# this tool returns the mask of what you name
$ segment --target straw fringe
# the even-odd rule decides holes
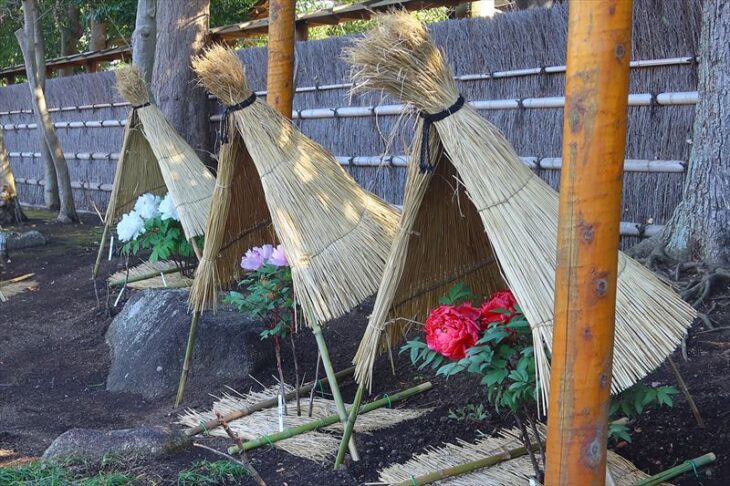
[[[204,233],[214,182],[214,178],[192,149],[172,127],[158,108],[152,104],[131,110],[128,117],[125,131],[123,148],[117,167],[114,184],[107,212],[107,224],[111,224],[124,213],[131,209],[139,195],[148,192],[160,195],[169,192],[177,209],[185,235],[189,240]],[[117,89],[131,103],[138,106],[149,102],[147,90],[138,70],[132,67],[116,70]]]
[[[118,271],[112,274],[107,278],[107,282],[122,282],[126,279],[133,280],[137,277],[157,273],[157,275],[151,277],[144,280],[140,280],[126,283],[126,286],[133,289],[174,288],[182,288],[192,286],[192,279],[182,276],[180,272],[166,273],[163,279],[159,274],[177,268],[173,262],[164,261],[150,262],[148,261],[136,266],[123,270]]]
[[[454,167],[481,219],[473,218],[469,223],[485,230],[501,268],[504,280],[514,293],[532,327],[540,383],[545,404],[549,385],[549,351],[551,347],[556,257],[558,194],[525,166],[501,133],[468,105],[461,110],[434,124],[430,133],[432,148],[441,146]],[[450,69],[421,24],[408,15],[397,14],[390,16],[380,16],[372,33],[356,43],[347,55],[354,64],[358,88],[384,90],[430,113],[437,112],[451,105],[458,96]],[[661,364],[678,345],[697,312],[652,273],[630,258],[620,253],[612,392],[618,392],[630,386]],[[386,316],[403,317],[394,306],[396,290],[407,272],[406,247],[399,235],[394,246],[393,262],[388,265],[368,328],[355,358],[357,380],[370,384],[373,362],[382,346]],[[474,263],[490,259],[492,255],[486,248],[474,249],[446,247],[442,238],[434,238],[430,243],[428,256],[420,255],[419,260],[434,261],[433,275],[436,279],[448,266],[438,264],[447,252],[470,251]],[[405,200],[403,217],[415,215],[427,203],[422,195]],[[427,175],[409,178],[408,192],[427,192],[425,187],[411,188],[419,183],[432,188]],[[429,299],[417,298],[410,305],[427,312]],[[412,154],[419,154],[421,139],[416,137]],[[431,203],[446,206],[455,202],[442,199]],[[415,161],[410,170],[417,170]]]
[[[299,435],[277,442],[273,445],[299,457],[318,462],[331,461],[339,445],[339,439],[334,435],[326,432],[342,433],[342,423],[338,423],[320,430]],[[216,413],[224,416],[229,413],[277,396],[281,390],[276,386],[260,392],[250,392],[244,395],[235,396],[226,394],[215,402],[211,411],[203,412],[188,410],[179,417],[178,423],[187,427],[194,427],[205,421],[216,418]],[[269,408],[234,421],[229,424],[232,430],[246,440],[256,439],[264,435],[278,432],[278,408]],[[392,426],[403,421],[416,419],[431,409],[392,409],[380,408],[358,418],[358,431],[367,433]],[[289,428],[308,423],[315,419],[337,414],[337,409],[334,401],[316,397],[314,401],[312,417],[306,415],[298,416],[293,412],[290,404],[290,413],[284,416],[284,427]],[[225,430],[218,428],[211,431],[210,436],[227,437]],[[292,387],[286,386],[286,392],[294,391]]]
[[[32,291],[38,289],[39,285],[37,281],[33,280],[28,280],[30,281],[25,281],[12,283],[8,283],[0,286],[0,292],[4,298],[8,300],[13,297],[27,291]],[[0,299],[0,305],[2,302]]]
[[[410,480],[414,477],[501,453],[514,448],[522,446],[519,429],[503,430],[497,437],[486,437],[471,443],[458,439],[456,444],[448,443],[441,447],[431,447],[402,464],[394,464],[379,471],[379,480],[386,484],[394,484]],[[527,484],[535,474],[529,456],[525,455],[470,473],[443,480],[439,484],[453,486],[480,486],[484,485],[497,486],[510,486],[518,484]],[[629,486],[640,480],[649,477],[629,461],[615,453],[608,451],[608,467],[617,486]],[[541,433],[544,437],[544,427],[540,427]],[[534,435],[530,433],[534,445]]]
[[[241,160],[227,161],[223,157],[250,157],[258,173],[263,199],[246,199],[246,206],[263,202],[267,205],[275,232],[286,253],[292,269],[293,285],[307,323],[323,323],[346,313],[375,291],[383,270],[388,249],[395,233],[398,216],[396,211],[382,200],[362,189],[345,171],[328,151],[303,135],[286,119],[263,102],[257,100],[251,106],[229,113],[229,138],[241,146],[241,151],[221,153],[221,163],[241,165]],[[212,94],[231,105],[246,99],[251,93],[246,83],[242,64],[232,51],[216,45],[192,63],[201,81]],[[254,227],[257,222],[246,218],[246,207],[239,209],[239,227]],[[237,267],[241,253],[220,259],[220,266]],[[219,286],[228,284],[220,274]],[[204,286],[211,288],[210,282],[200,282]]]

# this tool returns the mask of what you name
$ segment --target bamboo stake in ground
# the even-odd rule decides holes
[[[315,336],[320,356],[327,376],[330,382],[330,387],[338,412],[338,414],[343,425],[346,426],[348,421],[348,416],[333,367],[331,361],[326,343],[320,325],[315,322],[312,326],[312,330]],[[351,437],[347,444],[353,461],[359,461],[359,455],[353,438]]]
[[[343,436],[337,454],[335,464],[335,469],[338,469],[343,464],[347,447],[351,438],[357,418],[364,391],[365,386],[361,383],[358,387],[344,430]]]
[[[253,440],[247,442],[243,444],[245,450],[249,450],[267,445],[296,436],[297,435],[332,425],[341,420],[340,415],[332,415],[276,433]],[[358,413],[363,414],[405,399],[429,390],[433,387],[429,381],[411,388],[404,390],[393,395],[367,404],[361,407]],[[240,450],[238,446],[234,446],[228,449],[229,454],[235,454]]]
[[[197,333],[198,325],[200,319],[201,313],[200,311],[193,311],[191,325],[184,360],[180,381],[175,403],[175,407],[178,407],[182,401],[190,367],[191,367],[193,351]]]
[[[631,50],[632,0],[615,0],[610,2],[572,2],[569,9],[566,86],[563,138],[563,169],[559,199],[557,262],[555,281],[555,316],[548,418],[546,485],[573,484],[604,484],[606,477],[608,410],[610,397],[615,326],[621,196],[626,129],[629,69]]]
[[[278,402],[278,396],[277,396],[228,414],[219,419],[213,419],[189,429],[185,431],[185,434],[190,437],[209,431],[217,427],[222,425],[223,421],[228,422],[250,415],[258,411],[276,406]],[[316,388],[329,384],[328,377],[321,380],[316,380],[300,388],[300,393],[305,393]],[[335,378],[342,379],[351,376],[354,372],[354,366],[335,373]],[[291,399],[295,396],[295,392],[293,391],[286,395],[287,399]]]

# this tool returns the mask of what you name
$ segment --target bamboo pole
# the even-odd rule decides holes
[[[702,456],[689,460],[655,475],[637,482],[631,486],[655,486],[666,482],[687,472],[692,471],[696,473],[697,468],[704,466],[713,462],[717,459],[715,453],[707,453]]]
[[[348,421],[348,416],[333,367],[331,361],[326,343],[320,325],[315,322],[312,326],[312,330],[314,335],[325,371],[326,375],[329,380],[334,402],[335,402],[339,417],[344,427]],[[353,461],[359,461],[359,455],[353,438],[351,437],[348,443],[348,447]]]
[[[341,420],[339,415],[330,415],[280,432],[258,438],[244,443],[244,450],[249,450],[267,445],[324,427],[332,425]],[[411,388],[404,390],[393,395],[367,404],[361,407],[359,413],[363,414],[383,407],[429,390],[433,387],[429,381]],[[228,449],[228,453],[232,455],[240,452],[239,446],[233,446]]]
[[[211,430],[226,423],[230,422],[239,418],[247,416],[259,411],[277,406],[278,402],[278,395],[273,397],[259,402],[239,410],[234,411],[222,417],[210,420],[205,423],[189,429],[184,432],[188,436],[194,436]],[[330,384],[328,378],[324,378],[310,383],[299,388],[299,392],[303,394],[314,390],[318,387]],[[335,374],[338,379],[349,377],[354,373],[354,367],[350,367]],[[292,391],[286,395],[286,399],[290,400],[295,397],[296,391]]]
[[[361,383],[358,388],[345,426],[343,435],[336,458],[335,465],[335,469],[337,469],[343,464],[348,444],[352,435],[357,418],[364,392],[364,387]]]
[[[269,0],[269,7],[267,87],[267,103],[287,118],[292,117],[293,89],[294,50],[295,42],[295,2],[291,0]]]
[[[129,284],[142,281],[153,278],[158,277],[162,274],[166,275],[181,272],[187,270],[192,270],[197,267],[191,266],[189,267],[184,267],[182,268],[174,267],[167,269],[149,272],[126,279],[121,279],[113,280],[109,281],[109,286],[111,287]]]
[[[419,486],[429,484],[449,478],[473,472],[480,469],[494,466],[503,462],[523,456],[527,454],[527,449],[524,445],[516,448],[510,449],[496,454],[472,461],[428,473],[418,476],[413,476],[409,479],[395,484],[392,486]],[[533,450],[537,450],[537,445],[534,445]]]
[[[563,171],[561,179],[555,287],[555,317],[548,419],[546,486],[569,484],[605,485],[607,433],[612,368],[621,196],[627,113],[629,59],[631,54],[632,0],[608,0],[603,2],[572,2],[569,7],[565,114],[563,133]]]
[[[188,376],[192,361],[192,356],[198,328],[198,324],[200,319],[201,313],[200,311],[194,311],[193,314],[191,324],[182,371],[175,403],[175,407],[178,407],[182,401]]]

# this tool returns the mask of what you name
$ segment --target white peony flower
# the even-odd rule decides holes
[[[168,193],[162,200],[159,205],[159,211],[162,220],[166,220],[171,219],[176,221],[180,221],[176,208],[170,193]]]
[[[117,229],[118,239],[122,242],[126,242],[138,239],[136,238],[145,232],[145,225],[144,221],[135,210],[130,212],[122,216],[121,220],[117,225]]]
[[[140,196],[136,202],[133,210],[144,220],[152,219],[159,216],[160,197],[149,193],[147,193]]]

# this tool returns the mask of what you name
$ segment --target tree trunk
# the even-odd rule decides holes
[[[203,160],[207,159],[208,147],[209,117],[207,106],[207,95],[204,89],[198,86],[191,65],[192,57],[201,53],[208,33],[210,0],[190,0],[182,2],[177,0],[159,0],[157,12],[157,23],[158,29],[152,83],[154,99],[171,124],[198,154]]]
[[[67,56],[78,52],[78,44],[83,34],[83,30],[81,22],[80,8],[78,4],[64,2],[60,0],[56,0],[55,16],[56,24],[61,36],[61,45],[60,56]],[[65,67],[58,70],[61,76],[68,76],[74,74],[74,67]]]
[[[90,23],[90,32],[89,51],[96,51],[106,49],[107,45],[107,23],[105,19],[92,16]]]
[[[132,44],[133,48],[132,61],[142,71],[144,79],[149,88],[151,84],[155,56],[156,34],[156,20],[157,0],[138,0],[135,28],[132,38]]]
[[[45,63],[43,56],[42,39],[40,35],[38,8],[37,0],[23,0],[24,22],[25,32],[22,28],[15,32],[25,61],[26,70],[39,132],[42,134],[42,142],[48,149],[52,157],[56,175],[60,205],[58,216],[58,220],[62,222],[77,222],[78,218],[75,209],[68,167],[51,119],[47,107],[44,91],[38,79],[44,79]]]
[[[0,127],[0,227],[4,224],[15,224],[23,221],[26,219],[17,198],[15,182],[9,159],[9,155],[4,142],[3,130]],[[3,258],[0,254],[0,260]]]
[[[730,262],[730,145],[727,141],[730,137],[730,3],[724,0],[705,0],[703,10],[703,24],[700,42],[699,82],[698,87],[699,99],[696,109],[693,133],[693,141],[683,195],[683,200],[676,209],[662,236],[667,254],[677,260],[698,259],[712,266],[727,266]]]
[[[44,202],[46,207],[53,211],[58,211],[60,207],[60,203],[56,171],[53,158],[47,144],[43,130],[39,130],[40,151],[44,164]],[[35,44],[35,56],[34,60],[36,85],[45,91],[45,86],[46,74],[45,69],[39,70],[37,66],[44,66],[45,55],[40,22],[34,22],[33,27],[27,37],[28,39],[32,39]],[[37,13],[37,4],[36,6],[36,15]]]

